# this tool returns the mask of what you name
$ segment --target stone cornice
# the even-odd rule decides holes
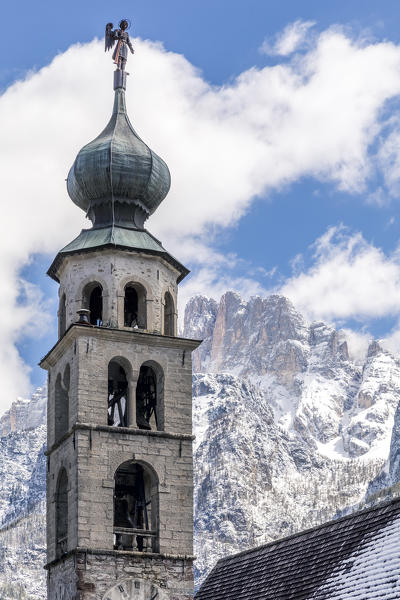
[[[78,323],[74,323],[68,328],[63,337],[59,339],[49,352],[43,358],[38,365],[44,369],[48,369],[56,364],[63,355],[72,342],[81,337],[88,337],[101,339],[105,340],[125,342],[129,340],[131,343],[144,344],[151,346],[188,350],[191,352],[201,344],[201,340],[196,340],[184,338],[168,336],[155,333],[150,333],[138,330],[127,330],[109,327],[100,327],[83,325]]]
[[[51,455],[54,450],[61,446],[63,442],[74,434],[77,430],[94,431],[101,431],[116,434],[121,434],[135,436],[150,437],[166,439],[174,439],[180,441],[193,441],[196,437],[191,434],[184,434],[162,431],[156,431],[131,428],[119,427],[104,425],[94,425],[83,423],[77,423],[48,449],[43,453],[47,456]]]
[[[193,555],[186,555],[163,553],[142,552],[119,550],[98,549],[78,547],[69,551],[62,556],[47,563],[43,568],[47,570],[51,567],[67,559],[71,556],[82,554],[83,555],[102,555],[113,556],[117,558],[120,558],[125,556],[130,558],[149,559],[157,560],[158,559],[187,562],[193,562],[197,557]]]

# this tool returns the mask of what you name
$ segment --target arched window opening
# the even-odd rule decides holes
[[[172,296],[169,292],[166,292],[164,299],[164,335],[174,336],[175,332],[174,322],[175,320],[175,315],[174,304]]]
[[[65,294],[63,294],[60,299],[59,306],[59,314],[58,312],[59,320],[59,337],[62,337],[66,330],[66,298]]]
[[[90,324],[97,326],[101,326],[103,322],[103,296],[102,298],[103,291],[101,286],[96,282],[92,282],[85,286],[83,293],[82,307],[90,311],[90,316],[89,318]]]
[[[162,399],[164,379],[161,367],[155,363],[146,363],[141,366],[136,389],[136,421],[138,429],[153,430],[163,430],[163,410]]]
[[[59,474],[56,491],[56,529],[56,556],[58,558],[67,552],[68,546],[68,477],[65,469],[62,468]]]
[[[155,372],[150,366],[142,366],[140,370],[136,391],[136,413],[137,425],[140,429],[151,430],[152,428],[151,421],[154,421],[153,429],[157,429],[157,384]]]
[[[137,283],[130,283],[125,286],[124,297],[124,326],[129,327],[143,329],[147,329],[147,314],[146,291],[142,285]]]
[[[70,377],[70,368],[68,364],[64,371],[63,378],[60,373],[59,373],[56,379],[55,386],[55,441],[59,440],[69,429],[69,399]]]
[[[159,552],[158,499],[158,484],[156,475],[149,467],[135,462],[125,462],[117,470],[115,476],[114,509],[114,549],[121,550],[132,550],[142,552]]]
[[[125,287],[124,308],[124,326],[129,327],[138,328],[138,296],[136,290],[130,286]]]
[[[124,368],[116,361],[110,361],[108,369],[108,425],[122,427],[128,427],[128,381]]]

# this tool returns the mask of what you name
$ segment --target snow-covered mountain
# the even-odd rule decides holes
[[[13,402],[9,410],[4,413],[0,420],[0,435],[4,437],[11,432],[20,432],[26,430],[33,429],[41,425],[45,424],[46,418],[47,394],[47,386],[37,389],[32,395],[30,399],[25,399],[19,398]]]
[[[297,436],[322,455],[333,458],[354,458],[358,456],[387,458],[389,450],[395,411],[400,400],[400,360],[381,348],[377,342],[372,342],[362,365],[351,359],[344,334],[321,322],[308,324],[285,297],[274,295],[265,298],[255,297],[246,302],[233,292],[226,292],[219,304],[203,297],[194,297],[185,308],[184,336],[204,338],[204,342],[194,354],[194,371],[198,373],[228,373],[251,382],[260,390],[273,412],[276,425]]]
[[[323,323],[307,323],[286,298],[274,295],[264,299],[256,297],[245,303],[237,294],[228,291],[219,302],[203,297],[192,298],[185,309],[184,336],[205,339],[195,354],[193,383],[195,450],[195,522],[197,583],[201,581],[219,556],[241,550],[319,523],[363,502],[367,493],[380,497],[382,487],[394,484],[400,472],[400,361],[373,341],[362,364],[354,360],[344,334]],[[45,560],[44,518],[45,464],[43,452],[45,440],[45,392],[42,388],[28,401],[18,400],[0,420],[0,474],[4,483],[0,493],[0,598],[45,599],[45,580],[42,566]]]
[[[30,400],[17,399],[0,420],[0,556],[0,599],[39,600],[45,597],[46,582],[44,569],[46,548],[45,535],[45,497],[46,461],[44,453],[46,440],[46,410],[47,388],[37,389]]]
[[[344,335],[323,323],[307,323],[286,298],[274,295],[264,299],[256,297],[247,302],[230,291],[218,302],[202,297],[193,298],[185,309],[184,336],[205,338],[194,357],[194,419],[196,436],[196,550],[199,581],[218,557],[227,553],[241,550],[319,523],[363,502],[371,481],[379,479],[378,488],[388,483],[380,475],[387,470],[395,412],[400,400],[400,361],[373,341],[362,365],[353,360]],[[395,440],[390,455],[394,461]]]

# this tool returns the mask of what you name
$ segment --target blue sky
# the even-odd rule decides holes
[[[83,3],[73,0],[67,3],[60,3],[43,0],[35,4],[25,0],[17,4],[7,3],[3,6],[3,21],[6,25],[1,38],[1,50],[0,69],[2,86],[6,85],[29,69],[38,68],[49,63],[57,52],[63,52],[73,43],[91,41],[95,36],[102,37],[104,24],[110,19],[116,21],[122,15],[128,15],[134,23],[134,30],[137,35],[154,40],[162,40],[168,49],[184,54],[190,62],[202,69],[207,80],[220,84],[252,66],[264,64],[265,60],[257,51],[266,36],[272,36],[288,24],[298,19],[316,21],[321,30],[336,23],[352,27],[356,31],[368,29],[379,39],[386,38],[396,42],[400,40],[399,7],[395,1],[355,0],[326,3],[304,0],[300,3],[295,1],[266,2],[262,0],[230,1],[221,0],[197,2],[193,0],[183,0],[127,2],[122,0],[117,3],[87,0]],[[25,43],[14,43],[15,23]]]
[[[260,183],[262,167],[255,177],[249,165],[249,201],[231,202],[235,217],[229,218],[229,193],[225,199],[225,212],[206,222],[194,214],[191,241],[181,257],[178,244],[174,247],[175,232],[155,223],[155,232],[194,272],[184,294],[209,291],[216,296],[228,286],[243,292],[287,292],[309,319],[320,318],[355,332],[354,344],[358,349],[368,337],[389,338],[394,349],[398,343],[397,288],[397,250],[400,231],[396,167],[396,138],[399,103],[395,77],[400,65],[394,64],[400,37],[400,9],[398,3],[386,1],[288,2],[270,3],[260,0],[207,2],[182,1],[110,2],[72,1],[65,3],[52,2],[7,4],[3,7],[4,30],[0,42],[0,86],[5,95],[11,88],[24,97],[33,104],[31,87],[17,90],[14,84],[47,66],[56,55],[65,53],[73,43],[90,43],[96,36],[102,38],[105,22],[128,16],[133,22],[133,35],[146,40],[161,41],[166,51],[183,55],[188,63],[198,69],[198,77],[223,114],[224,89],[237,94],[237,78],[255,67],[258,74],[266,67],[290,68],[290,74],[307,79],[306,68],[298,63],[311,55],[321,45],[323,32],[329,32],[340,53],[340,40],[347,40],[353,45],[342,65],[351,81],[350,61],[357,49],[382,47],[377,60],[387,61],[387,80],[381,82],[379,68],[371,67],[371,77],[382,90],[380,97],[354,131],[349,127],[348,136],[365,136],[359,143],[361,157],[350,158],[351,168],[365,170],[362,175],[342,175],[340,154],[325,168],[314,158],[273,183],[271,177]],[[32,242],[12,263],[10,286],[18,284],[17,307],[41,306],[36,315],[20,317],[21,328],[7,328],[6,342],[17,351],[7,370],[13,375],[24,364],[31,368],[30,381],[34,386],[43,382],[43,373],[34,365],[55,341],[56,285],[44,275],[57,249],[76,235],[65,239],[62,230],[48,234],[52,221],[51,211],[66,203],[65,194],[47,208],[41,221],[45,243]],[[367,272],[376,270],[384,278],[396,281],[383,294],[383,300],[342,302],[348,293],[345,288],[337,302],[341,309],[326,305],[318,311],[318,295],[325,296],[321,279],[333,286],[352,274],[351,267],[357,274],[353,284],[363,296],[373,296],[374,289]],[[154,139],[166,151],[173,178],[185,164],[179,162],[179,155],[168,157],[168,143],[153,131],[150,117],[136,104],[139,123],[134,121],[145,139]],[[288,41],[295,23],[305,24],[303,38],[292,51],[278,53],[279,39]],[[82,142],[87,141],[77,124],[76,135],[70,130],[69,145],[59,159],[73,157]],[[28,380],[9,389],[10,398],[0,399],[0,409],[10,403],[13,393],[26,391]],[[372,93],[364,79],[348,102]],[[24,172],[30,158],[15,150],[15,159]],[[235,156],[252,154],[245,141],[235,149]],[[59,110],[60,134],[69,104],[53,108]],[[131,61],[133,71],[140,69],[141,45]],[[198,141],[193,135],[190,141],[182,138],[196,157]],[[17,112],[12,115],[14,131],[24,126]],[[303,289],[315,286],[315,307]],[[261,110],[256,126],[250,130],[255,137],[263,126]],[[85,72],[76,68],[76,95]],[[110,107],[106,98],[97,111],[106,115]],[[214,260],[221,265],[211,273],[205,271]],[[49,166],[45,177],[62,177]],[[150,66],[156,64],[155,52],[146,55]],[[293,145],[301,144],[300,133],[294,130]],[[37,112],[35,116],[47,127],[46,115]],[[310,134],[317,139],[316,125],[310,121]],[[329,69],[329,62],[321,51],[327,66],[321,65],[322,75]],[[245,104],[251,93],[249,86],[241,101]],[[43,326],[32,327],[32,321],[43,319]],[[202,259],[193,258],[200,243]],[[151,72],[147,73],[148,81],[157,86]],[[79,209],[67,206],[66,216]],[[272,169],[272,160],[265,162],[265,170]],[[355,61],[354,77],[361,69]],[[171,207],[179,206],[179,198],[172,201]],[[346,86],[348,79],[339,80],[338,85]],[[136,90],[132,93],[145,95],[147,90]],[[279,139],[279,130],[268,133]],[[343,149],[349,140],[338,140]],[[240,179],[233,184],[234,189],[241,185]],[[296,154],[300,166],[302,151]],[[43,97],[50,90],[43,86]],[[66,173],[70,164],[61,165]],[[38,195],[39,177],[34,195]],[[329,138],[327,148],[334,146]],[[40,228],[39,220],[32,227]],[[221,257],[228,257],[228,266]],[[14,235],[9,243],[16,243]]]

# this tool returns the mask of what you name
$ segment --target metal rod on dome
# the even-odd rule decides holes
[[[118,70],[118,69],[114,71],[114,90],[120,89],[121,88],[126,91],[126,78],[128,74],[126,71]]]

